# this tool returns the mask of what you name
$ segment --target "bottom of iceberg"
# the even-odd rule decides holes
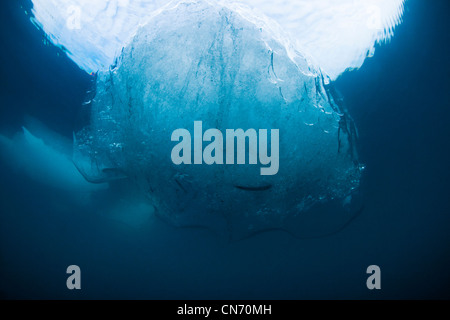
[[[358,188],[361,172],[355,147],[356,130],[350,118],[334,99],[331,85],[319,69],[315,68],[276,26],[275,22],[255,16],[251,11],[238,7],[232,8],[210,1],[185,1],[166,8],[151,18],[147,24],[141,27],[109,71],[98,72],[94,97],[90,97],[84,107],[89,116],[89,123],[75,135],[75,163],[88,181],[97,182],[127,178],[141,189],[162,219],[177,226],[204,226],[226,231],[237,237],[275,228],[285,228],[300,236],[327,234],[344,226],[358,210],[351,199]],[[261,166],[250,164],[251,150],[246,152],[246,164],[225,165],[191,164],[174,161],[171,155],[176,144],[170,137],[180,128],[188,129],[201,120],[203,127],[224,133],[230,129],[278,132],[279,155],[276,169],[269,175],[261,175]],[[348,204],[347,209],[338,210],[343,201]],[[193,136],[192,151],[198,151]],[[269,142],[268,150],[275,150]]]

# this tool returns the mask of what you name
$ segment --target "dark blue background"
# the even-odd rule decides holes
[[[224,244],[206,230],[173,228],[160,222],[137,231],[96,214],[95,209],[87,210],[68,205],[49,205],[51,190],[43,188],[0,164],[0,297],[10,299],[27,298],[118,298],[189,299],[244,298],[251,299],[358,298],[363,299],[450,298],[450,172],[449,29],[449,6],[446,0],[408,0],[403,24],[396,29],[395,36],[389,45],[377,47],[375,57],[368,59],[360,70],[346,73],[336,83],[360,131],[359,148],[361,161],[366,165],[363,186],[365,210],[350,226],[338,234],[322,239],[299,240],[281,232],[266,233],[243,241]],[[23,10],[31,8],[31,1],[2,1],[0,12],[0,133],[8,135],[20,130],[24,115],[29,114],[43,121],[52,129],[70,138],[76,122],[79,107],[92,79],[66,57],[61,50],[45,43],[44,34],[32,26]],[[80,265],[82,272],[82,291],[70,291],[65,288],[66,267],[71,264]],[[369,291],[366,287],[366,267],[372,264],[380,265],[382,272],[382,291]]]

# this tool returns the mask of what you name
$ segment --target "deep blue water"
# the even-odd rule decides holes
[[[203,229],[178,229],[157,221],[137,230],[98,214],[99,208],[88,210],[58,200],[58,191],[44,188],[18,172],[12,171],[0,163],[0,297],[5,298],[108,299],[112,298],[181,299],[216,299],[220,298],[251,299],[361,299],[450,298],[450,99],[448,94],[450,71],[449,3],[445,0],[408,0],[403,21],[390,44],[377,47],[375,56],[367,60],[360,70],[346,73],[335,83],[358,127],[360,136],[358,143],[360,159],[366,166],[362,183],[365,210],[347,228],[332,236],[316,239],[300,240],[278,231],[264,233],[245,240],[227,243]],[[2,45],[0,57],[0,133],[7,135],[20,130],[25,115],[36,117],[52,129],[70,138],[77,123],[77,110],[91,84],[91,78],[83,72],[57,48],[44,43],[45,36],[30,23],[21,6],[30,7],[29,1],[3,1],[0,13],[0,37]],[[73,263],[82,268],[82,291],[69,291],[66,287],[66,267]],[[373,264],[380,265],[382,273],[382,290],[369,291],[366,286],[366,267]]]

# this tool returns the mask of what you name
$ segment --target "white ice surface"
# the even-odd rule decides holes
[[[224,0],[231,7],[241,2],[253,8],[263,16],[270,17],[289,33],[298,49],[304,53],[333,80],[348,68],[360,68],[367,56],[372,56],[376,42],[382,42],[391,38],[395,27],[401,22],[404,0],[251,0],[244,1]],[[88,72],[107,69],[112,63],[140,26],[145,24],[156,10],[170,3],[164,0],[32,0],[33,4],[34,22],[44,30],[54,44],[63,46],[69,51],[69,55],[80,67]]]

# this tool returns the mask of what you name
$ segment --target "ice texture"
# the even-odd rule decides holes
[[[333,99],[330,88],[321,72],[310,64],[307,59],[290,44],[289,38],[265,19],[259,19],[249,11],[238,11],[218,3],[203,1],[186,1],[165,9],[140,28],[110,70],[98,73],[95,96],[85,108],[90,109],[90,124],[75,134],[74,159],[80,170],[91,181],[103,181],[109,177],[126,176],[137,184],[148,196],[158,215],[176,225],[226,226],[230,229],[258,230],[282,226],[290,219],[323,202],[347,197],[358,187],[361,173],[355,149],[355,130],[351,120]],[[273,176],[260,176],[260,165],[174,165],[171,160],[171,151],[176,143],[170,141],[173,130],[184,128],[192,132],[194,121],[203,121],[203,129],[216,128],[224,133],[226,129],[280,129],[280,166],[278,174]]]
[[[236,10],[246,5],[255,9],[260,17],[267,16],[275,21],[290,34],[296,47],[308,55],[332,80],[348,69],[359,68],[367,57],[373,55],[375,44],[389,40],[392,36],[395,27],[401,22],[404,0],[276,0],[213,0],[232,6]],[[146,23],[156,12],[171,1],[164,0],[33,0],[33,22],[43,29],[53,43],[67,49],[68,54],[80,67],[88,72],[107,69],[140,26]]]
[[[65,49],[69,57],[81,68],[90,73],[102,69],[108,69],[123,47],[133,35],[141,24],[145,23],[154,11],[166,4],[167,0],[58,0],[33,0],[33,23],[45,32],[52,43]]]
[[[393,36],[395,27],[400,23],[404,8],[404,0],[280,0],[276,1],[268,0],[245,0],[244,2],[278,22],[282,28],[291,34],[296,46],[313,59],[323,72],[333,80],[348,69],[356,69],[362,66],[366,58],[374,55],[375,45],[390,40]]]

